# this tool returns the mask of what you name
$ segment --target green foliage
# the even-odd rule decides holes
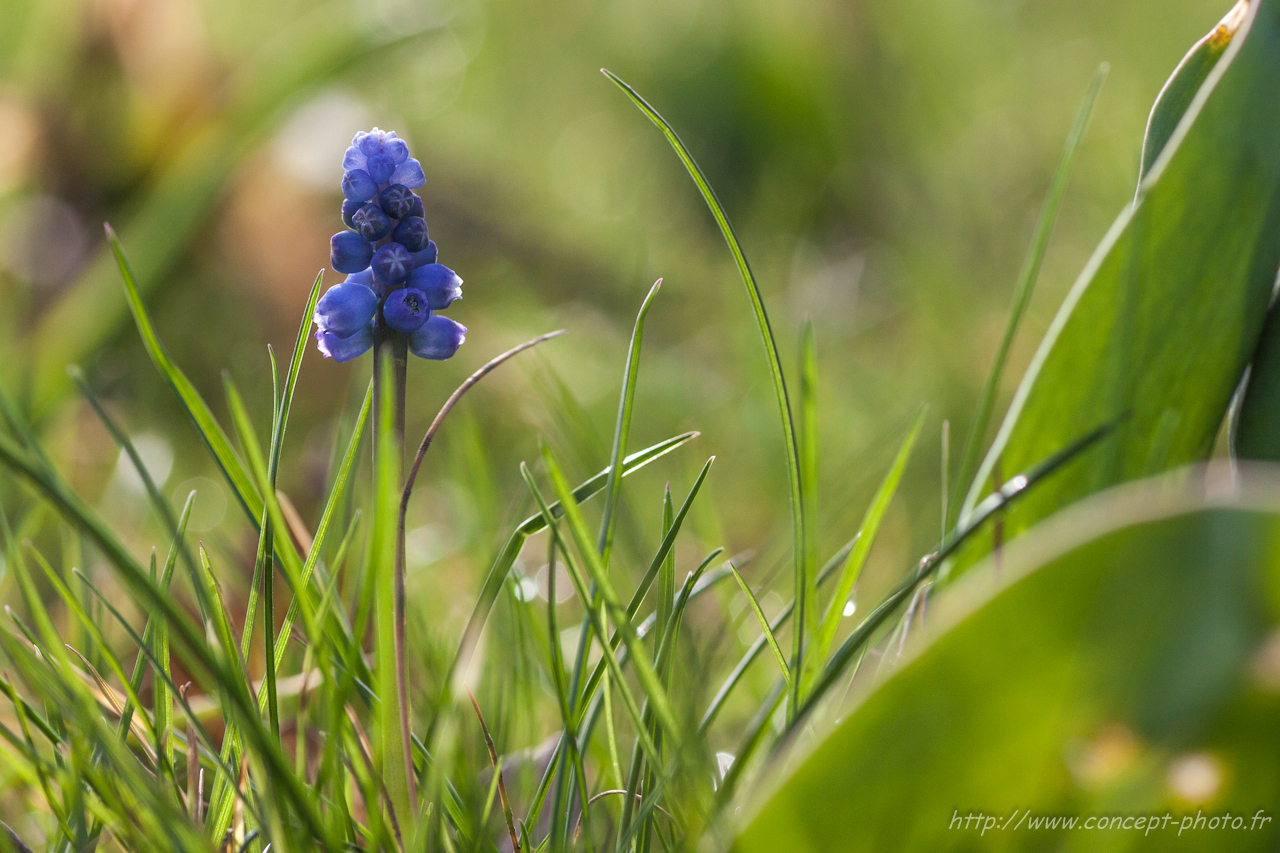
[[[1280,794],[1267,760],[1274,701],[1258,689],[1258,648],[1276,622],[1277,507],[1250,475],[1242,492],[1205,499],[1203,469],[1094,496],[1101,489],[1207,457],[1249,360],[1255,377],[1239,411],[1236,448],[1267,458],[1276,360],[1262,326],[1280,253],[1280,121],[1272,111],[1280,69],[1280,2],[1241,7],[1180,64],[1151,112],[1139,191],[1066,298],[979,469],[1004,370],[1029,306],[1103,74],[1099,72],[1079,109],[1036,224],[954,484],[968,495],[931,553],[907,564],[892,512],[911,503],[912,460],[928,420],[921,408],[889,462],[859,462],[870,484],[864,496],[828,448],[817,322],[799,322],[799,394],[795,413],[763,288],[718,196],[673,127],[637,91],[610,74],[673,148],[729,246],[765,356],[766,379],[781,427],[790,544],[752,528],[751,549],[726,559],[718,479],[741,483],[741,462],[701,465],[678,506],[671,485],[641,493],[698,433],[686,431],[632,453],[633,431],[650,428],[640,367],[652,357],[658,283],[639,305],[622,367],[611,448],[592,437],[594,414],[548,362],[564,432],[541,443],[539,466],[519,466],[526,492],[505,543],[450,509],[489,487],[491,441],[474,418],[446,440],[448,472],[417,492],[427,522],[410,535],[421,549],[443,531],[486,554],[469,615],[453,606],[461,581],[448,548],[410,564],[405,519],[422,455],[460,396],[527,343],[486,364],[447,399],[404,478],[406,379],[394,342],[380,342],[372,381],[341,417],[323,473],[314,435],[300,428],[308,337],[321,277],[310,287],[287,365],[269,347],[269,433],[255,423],[255,398],[223,374],[231,435],[163,343],[143,296],[188,245],[246,144],[265,130],[295,89],[395,42],[315,20],[301,63],[263,54],[261,68],[281,71],[231,88],[224,125],[193,140],[130,226],[148,269],[139,279],[108,232],[126,298],[94,316],[74,300],[98,293],[100,263],[49,312],[66,326],[42,330],[31,386],[16,400],[0,394],[0,463],[8,469],[0,525],[16,605],[1,633],[0,789],[34,814],[13,838],[51,850],[280,851],[554,851],[969,849],[986,839],[950,825],[960,811],[1104,812],[1195,805],[1241,809]],[[135,556],[152,530],[115,523],[115,507],[83,497],[83,480],[25,409],[45,415],[62,395],[49,364],[103,342],[127,305],[148,355],[222,478],[172,505],[106,393],[77,370],[71,376],[139,481],[169,552],[162,568]],[[201,493],[226,487],[245,515],[192,537]],[[1178,787],[1184,759],[1220,772],[1208,795]],[[314,535],[281,483],[314,481]],[[1116,849],[1161,849],[1160,838],[1109,836]],[[843,547],[819,568],[827,526]],[[1037,846],[1042,837],[1004,835],[993,846]],[[739,420],[749,422],[760,389],[747,386]],[[1271,842],[1275,828],[1231,842],[1251,848]],[[575,488],[568,472],[607,463]],[[499,514],[491,493],[484,499],[486,524]],[[792,600],[772,589],[781,573]],[[776,666],[754,666],[767,647]]]
[[[1009,538],[1061,507],[1101,488],[1208,457],[1229,403],[1257,344],[1280,260],[1280,206],[1280,150],[1272,142],[1280,130],[1280,115],[1272,108],[1280,75],[1280,7],[1267,1],[1253,5],[1228,48],[1199,91],[1159,159],[1142,181],[1136,200],[1120,215],[1064,302],[1024,376],[1000,430],[967,494],[962,520],[998,477],[1020,470],[1090,428],[1124,417],[1115,438],[1076,464],[1004,520],[1004,535]],[[975,554],[990,550],[990,539]]]
[[[1266,478],[1220,500],[1206,500],[1195,485],[1156,479],[1102,495],[1074,507],[1006,548],[998,566],[990,559],[934,600],[927,629],[908,646],[891,677],[857,702],[857,709],[831,733],[805,749],[807,756],[749,820],[733,848],[738,851],[912,851],[1061,849],[1078,850],[1261,850],[1275,843],[1274,820],[1255,829],[1178,831],[1183,815],[1243,815],[1243,826],[1280,796],[1280,779],[1269,765],[1277,737],[1266,722],[1277,711],[1277,696],[1249,660],[1278,621],[1275,482]],[[1169,824],[1154,830],[1052,830],[1028,825],[1029,817],[1175,816]],[[1201,790],[1176,775],[1183,767],[1206,768],[1207,786]],[[813,808],[839,791],[840,808]]]

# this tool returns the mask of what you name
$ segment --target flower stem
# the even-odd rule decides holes
[[[374,411],[376,440],[374,461],[377,508],[375,528],[384,532],[375,538],[379,566],[393,570],[390,586],[382,574],[378,584],[378,653],[383,700],[380,727],[383,747],[382,756],[385,780],[393,802],[406,814],[411,814],[416,800],[416,781],[412,762],[405,650],[405,604],[403,560],[403,534],[393,527],[397,501],[402,485],[405,439],[405,392],[407,368],[407,343],[404,337],[391,332],[380,317],[375,337]]]

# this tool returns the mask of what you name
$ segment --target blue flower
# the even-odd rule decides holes
[[[405,286],[421,290],[426,296],[429,307],[434,311],[444,310],[455,300],[462,298],[461,286],[463,281],[454,271],[439,263],[432,263],[413,269]]]
[[[392,242],[380,247],[372,257],[372,265],[374,273],[383,283],[390,285],[397,285],[403,282],[408,276],[413,267],[413,260],[411,254],[401,243]]]
[[[393,290],[388,296],[383,307],[384,319],[388,326],[396,331],[408,334],[416,331],[432,316],[427,296],[424,292],[408,287]]]
[[[395,229],[393,239],[404,246],[410,253],[421,251],[426,248],[429,240],[428,226],[424,218],[416,216],[411,216],[402,220]]]
[[[408,347],[410,352],[422,358],[436,360],[445,360],[453,356],[465,340],[466,327],[442,315],[432,314],[430,318],[415,332],[409,336]]]
[[[409,157],[408,145],[395,134],[375,129],[357,134],[343,156],[342,221],[349,229],[331,237],[331,267],[349,276],[319,299],[314,316],[318,346],[324,356],[347,362],[370,349],[376,337],[407,335],[409,350],[422,358],[449,359],[464,341],[466,329],[459,323],[436,314],[461,297],[462,279],[438,262],[438,249],[429,234],[423,201],[413,190],[426,184],[421,163]]]
[[[369,266],[374,254],[372,244],[357,233],[346,231],[334,235],[331,239],[331,266],[336,271],[349,274],[358,272]]]
[[[405,142],[397,138],[395,132],[385,132],[375,128],[372,132],[356,134],[352,144],[345,153],[342,166],[346,172],[363,171],[372,176],[376,173],[387,175],[377,183],[401,184],[410,189],[415,189],[426,184],[425,175],[419,162],[408,157],[408,148]]]
[[[365,239],[371,241],[376,241],[381,239],[391,232],[392,226],[389,218],[377,204],[367,203],[353,214],[351,226]]]
[[[349,280],[331,288],[318,300],[313,319],[318,328],[342,338],[348,337],[370,324],[376,314],[378,299],[372,289],[362,283],[355,283]]]
[[[353,334],[344,338],[323,329],[318,329],[315,334],[319,350],[324,357],[331,358],[338,362],[344,362],[352,360],[370,349],[373,344],[373,323],[369,323]]]

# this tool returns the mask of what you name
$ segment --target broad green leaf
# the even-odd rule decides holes
[[[1130,206],[1122,213],[1067,296],[1022,380],[1004,422],[968,494],[962,520],[1000,475],[1020,470],[1098,424],[1123,420],[1107,441],[1068,467],[1004,518],[1004,536],[1011,537],[1037,520],[1094,491],[1205,457],[1210,452],[1229,403],[1260,334],[1280,259],[1280,114],[1280,1],[1253,3],[1238,32],[1202,86]]]
[[[1140,177],[1144,177],[1155,163],[1200,89],[1219,60],[1244,20],[1248,7],[1248,0],[1239,0],[1215,28],[1195,44],[1182,59],[1160,91],[1149,115],[1143,146]]]
[[[998,567],[989,559],[933,600],[926,630],[909,644],[900,667],[877,686],[854,688],[862,693],[837,727],[820,737],[746,817],[733,849],[742,853],[787,849],[793,853],[862,851],[1059,850],[1070,851],[1259,850],[1272,848],[1280,834],[1273,821],[1253,831],[1178,832],[1182,815],[1252,815],[1280,798],[1280,779],[1273,767],[1280,740],[1272,722],[1280,711],[1271,649],[1280,619],[1280,505],[1274,473],[1257,480],[1247,472],[1239,491],[1205,499],[1202,475],[1181,473],[1118,488],[1080,503],[1005,548]],[[1028,816],[1139,816],[1173,814],[1171,825],[1151,830],[1053,831],[1028,825]],[[1194,791],[1179,780],[1178,770],[1189,760],[1209,781]],[[967,820],[980,812],[997,822]]]

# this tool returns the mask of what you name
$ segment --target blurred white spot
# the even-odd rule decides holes
[[[357,131],[368,129],[372,123],[372,114],[364,103],[348,93],[335,91],[319,95],[295,111],[277,134],[273,147],[273,155],[282,170],[291,177],[317,189],[338,192],[342,176],[341,162],[345,151]]]
[[[1193,753],[1176,758],[1169,766],[1167,781],[1169,787],[1177,797],[1193,805],[1203,804],[1213,800],[1221,788],[1223,780],[1223,771],[1217,758],[1207,753]]]
[[[1096,787],[1112,782],[1132,766],[1141,753],[1141,744],[1128,728],[1118,723],[1101,730],[1092,741],[1075,741],[1067,745],[1067,763],[1078,783],[1085,787]]]
[[[446,529],[434,524],[426,524],[409,532],[406,537],[406,560],[409,567],[420,567],[429,565],[439,560],[455,549]]]
[[[535,580],[526,576],[519,579],[516,585],[515,591],[517,596],[521,601],[528,602],[533,601],[538,595],[538,588]]]
[[[162,487],[171,472],[174,455],[169,442],[162,436],[152,433],[145,433],[132,438],[132,442],[150,478],[157,487]],[[118,457],[115,476],[123,489],[137,496],[145,496],[146,490],[142,479],[128,455],[122,448]],[[185,501],[185,493],[181,499]]]
[[[374,10],[378,20],[391,34],[399,36],[411,35],[441,22],[443,16],[440,2],[433,0],[413,2],[413,0],[375,0]],[[359,7],[361,16],[368,15],[368,5],[360,2]]]
[[[220,483],[204,477],[194,477],[181,483],[173,492],[173,500],[178,507],[182,507],[193,490],[197,493],[192,507],[187,529],[192,532],[202,532],[211,530],[217,527],[225,517],[227,505],[227,495]]]
[[[735,760],[735,756],[727,752],[716,752],[717,768],[719,772],[719,776],[722,780],[725,775],[732,766]]]
[[[563,564],[557,562],[555,582],[556,588],[556,603],[563,603],[573,597],[574,591],[570,577]],[[547,600],[550,591],[549,576],[549,564],[543,564],[536,573],[537,593],[543,600]]]
[[[49,287],[66,283],[78,272],[89,248],[88,236],[78,214],[66,203],[47,195],[36,195],[11,208],[0,229],[0,250],[5,267],[17,276],[35,285]]]
[[[842,611],[842,616],[847,617],[852,616],[856,610],[856,603],[854,599],[850,598],[845,604]]]
[[[1026,487],[1028,483],[1027,478],[1023,475],[1017,475],[1009,480],[1005,485],[1005,488],[1012,491],[1020,491]]]
[[[572,662],[576,659],[581,633],[581,624],[564,629],[560,633],[561,654],[567,668],[572,666]],[[600,643],[592,641],[588,655],[588,664],[593,665],[601,659]]]

